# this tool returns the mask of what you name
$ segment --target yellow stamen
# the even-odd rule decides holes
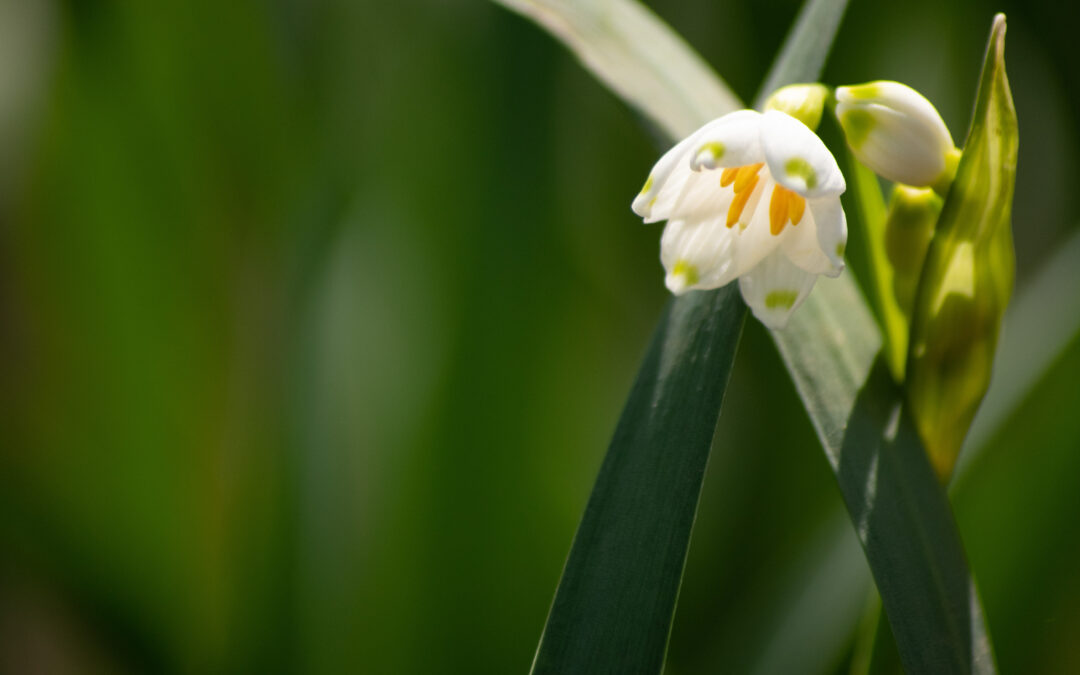
[[[743,192],[752,179],[756,179],[758,173],[762,167],[764,163],[756,163],[758,164],[749,165],[741,167],[735,180],[735,185],[734,189],[736,193]]]
[[[745,207],[754,191],[759,179],[758,174],[764,163],[758,163],[737,168],[733,174],[729,174],[733,169],[726,169],[721,178],[721,185],[725,186],[724,179],[729,178],[728,184],[734,181],[734,191],[735,195],[727,214],[726,227],[731,228],[739,220]]]
[[[800,222],[805,212],[806,203],[804,198],[794,192],[776,184],[770,202],[770,232],[774,235],[780,234],[789,220],[794,227]]]
[[[772,235],[777,235],[783,230],[788,218],[788,201],[785,189],[778,185],[774,187],[770,202],[770,231]]]
[[[735,196],[728,210],[726,225],[729,228],[733,227],[736,222],[738,222],[747,203],[758,181],[758,176],[754,175],[751,181],[742,191],[736,192]]]
[[[805,199],[796,193],[789,191],[791,196],[789,198],[789,216],[793,226],[796,226],[800,223],[805,211],[806,205]]]
[[[720,183],[722,187],[726,187],[734,182],[741,167],[733,167],[731,168],[727,168],[722,171]]]

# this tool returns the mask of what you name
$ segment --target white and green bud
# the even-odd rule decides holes
[[[850,148],[859,161],[886,179],[917,187],[931,187],[942,194],[946,193],[955,173],[959,157],[949,132],[939,113],[927,99],[909,86],[894,81],[878,81],[860,85],[837,87],[836,92],[836,114]]]
[[[794,84],[783,87],[777,90],[770,96],[765,105],[765,110],[776,110],[786,113],[802,122],[812,130],[816,130],[820,123],[825,103],[829,93],[827,87],[818,83],[811,84]]]

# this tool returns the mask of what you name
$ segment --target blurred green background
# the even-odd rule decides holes
[[[628,204],[662,148],[648,128],[537,27],[489,3],[439,0],[371,3],[336,0],[0,0],[0,670],[12,673],[523,673],[528,669],[575,527],[665,295],[658,258],[659,227],[642,227]],[[670,648],[668,672],[843,672],[866,595],[867,574],[826,463],[769,338],[748,320],[707,477]],[[1072,336],[1010,400],[1022,403],[978,420],[982,434],[952,495],[1003,672],[1080,673],[1080,337]],[[832,84],[899,78],[935,101],[959,144],[963,139],[992,13],[1008,12],[1008,65],[1021,126],[1021,155],[1014,214],[1020,292],[1077,235],[1080,84],[1073,21],[1055,1],[877,3],[855,0],[841,29],[825,79]],[[744,99],[751,99],[799,5],[796,1],[662,0],[649,5],[697,47]],[[1058,288],[1041,300],[1044,315],[1079,288]]]

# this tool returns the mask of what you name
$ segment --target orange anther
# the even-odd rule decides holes
[[[776,184],[770,202],[770,233],[777,236],[784,228],[789,220],[794,227],[800,222],[804,214],[806,205],[805,199],[794,192]]]
[[[734,190],[737,194],[744,191],[749,184],[750,186],[752,180],[756,183],[757,174],[763,166],[763,162],[751,165],[743,166],[738,170],[738,174],[735,180]]]
[[[806,206],[806,202],[804,198],[793,192],[792,191],[789,200],[789,217],[794,227],[799,224],[804,214]]]
[[[726,225],[729,228],[733,227],[736,222],[738,222],[746,205],[750,198],[759,179],[755,172],[750,174],[751,177],[748,182],[742,183],[743,190],[738,189],[739,185],[737,181],[735,196],[728,210]]]
[[[722,187],[726,187],[734,182],[740,169],[739,167],[733,167],[731,168],[727,168],[722,171],[720,183]]]
[[[778,185],[774,187],[770,201],[770,231],[772,235],[778,235],[783,229],[788,219],[788,213],[789,201],[786,195],[787,190]]]

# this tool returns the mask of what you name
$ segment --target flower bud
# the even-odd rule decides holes
[[[859,161],[886,179],[918,187],[932,187],[941,194],[946,193],[955,173],[959,156],[948,130],[938,112],[928,100],[912,88],[897,82],[877,81],[861,85],[838,87],[836,91],[836,115],[843,129],[849,146]]]
[[[825,101],[828,95],[828,90],[823,84],[794,84],[783,87],[775,91],[766,102],[764,110],[778,110],[796,118],[813,131],[817,129],[821,119]]]
[[[910,319],[915,301],[915,296],[927,249],[934,232],[935,225],[942,208],[942,200],[933,190],[896,184],[892,192],[885,224],[885,253],[893,272],[892,288],[897,305],[904,317]]]

